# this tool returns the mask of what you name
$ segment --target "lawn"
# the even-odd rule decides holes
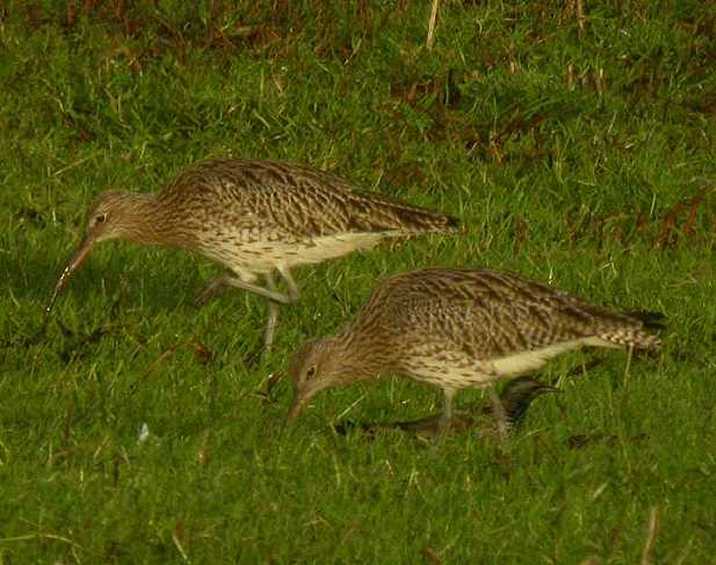
[[[239,2],[10,0],[0,7],[0,432],[0,563],[373,562],[386,563],[712,563],[716,561],[716,308],[715,9],[700,1],[668,2],[440,2],[432,49],[425,46],[431,2]],[[306,338],[334,333],[364,302],[378,279],[429,264],[508,269],[616,308],[657,310],[667,315],[663,352],[656,358],[634,359],[627,374],[625,353],[583,351],[557,360],[538,376],[565,389],[535,401],[521,430],[502,447],[469,431],[428,445],[400,432],[336,434],[336,421],[385,421],[422,416],[441,407],[439,391],[396,378],[320,394],[294,426],[284,427],[292,389],[281,380],[268,398],[260,393],[269,375],[285,372],[289,356]],[[282,311],[274,352],[257,361],[266,309],[264,301],[236,290],[198,309],[192,301],[207,280],[221,272],[214,264],[178,251],[113,243],[101,244],[73,280],[43,329],[43,307],[65,261],[83,235],[86,206],[103,189],[154,191],[196,159],[225,156],[298,161],[342,175],[360,187],[460,217],[465,229],[457,236],[420,238],[297,271],[303,301]],[[479,400],[481,391],[465,391],[457,403]]]

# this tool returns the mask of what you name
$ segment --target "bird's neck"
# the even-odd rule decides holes
[[[145,194],[133,194],[132,199],[131,213],[126,216],[126,225],[123,230],[125,238],[132,242],[143,245],[180,246],[188,246],[186,238],[180,229],[180,224],[171,208],[164,202],[151,193]]]
[[[392,351],[372,335],[363,333],[353,333],[347,331],[335,337],[334,346],[338,355],[334,355],[335,362],[334,373],[339,375],[348,382],[376,378],[392,371],[394,365]]]

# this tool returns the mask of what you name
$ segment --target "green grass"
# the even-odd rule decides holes
[[[662,563],[708,563],[716,553],[715,214],[714,110],[716,106],[713,38],[716,13],[703,2],[587,2],[582,32],[571,2],[442,2],[433,51],[424,48],[430,3],[276,1],[265,5],[174,2],[52,2],[7,3],[0,18],[0,563],[283,562],[464,562],[577,563],[592,556],[607,564],[640,561],[651,508],[660,513],[653,558]],[[363,421],[420,416],[440,406],[437,392],[401,379],[322,394],[293,429],[282,429],[291,389],[282,383],[269,403],[255,393],[269,373],[285,370],[288,355],[306,338],[332,332],[360,306],[379,277],[425,265],[483,266],[513,270],[615,307],[654,309],[668,314],[665,350],[658,360],[635,360],[625,382],[623,353],[611,352],[583,378],[567,375],[589,355],[577,355],[552,363],[542,378],[564,380],[566,394],[538,400],[505,453],[467,433],[428,448],[399,434],[335,436],[329,426],[339,415]],[[110,244],[99,247],[58,304],[47,334],[36,338],[44,304],[65,258],[81,236],[85,207],[94,194],[110,187],[150,192],[195,159],[221,155],[295,160],[333,171],[363,187],[457,215],[467,228],[462,237],[423,239],[299,271],[303,302],[283,310],[275,353],[255,367],[246,360],[259,345],[266,306],[254,297],[231,292],[199,311],[190,301],[217,267],[178,252]],[[580,433],[594,439],[578,450],[569,444]],[[137,442],[145,422],[151,435]]]

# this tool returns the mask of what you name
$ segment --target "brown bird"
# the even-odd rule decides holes
[[[446,430],[452,415],[452,401],[456,391],[468,387],[488,387],[499,379],[518,376],[537,370],[558,354],[584,346],[611,347],[657,350],[662,342],[646,330],[656,325],[651,314],[618,314],[542,284],[512,274],[483,270],[432,268],[392,276],[378,286],[350,324],[336,336],[307,342],[292,358],[289,371],[293,381],[295,395],[288,419],[294,419],[313,396],[321,390],[389,374],[398,374],[436,385],[444,391],[444,404],[441,425]],[[507,432],[503,406],[490,386],[491,397],[502,435]]]
[[[402,238],[429,232],[443,233],[457,230],[457,221],[448,216],[391,200],[377,195],[352,192],[350,183],[331,174],[300,165],[279,162],[224,159],[201,162],[183,172],[157,193],[103,192],[89,209],[86,236],[60,276],[46,310],[48,314],[73,273],[79,268],[97,242],[115,239],[124,239],[140,244],[176,247],[196,252],[225,266],[232,271],[210,283],[200,297],[203,301],[223,286],[232,286],[252,292],[269,299],[269,314],[265,334],[265,349],[271,348],[279,305],[294,302],[299,298],[299,290],[291,274],[291,268],[342,256],[355,250],[368,249],[388,238]],[[287,285],[286,294],[277,290],[273,281],[276,271]],[[264,277],[265,287],[257,283],[259,277]]]
[[[527,375],[509,380],[498,397],[503,408],[508,433],[515,431],[522,425],[527,411],[533,401],[542,394],[560,392],[559,388],[543,384]],[[356,427],[371,435],[380,430],[396,429],[414,434],[421,439],[435,439],[441,432],[440,425],[442,414],[437,414],[415,420],[374,424],[355,424],[350,422],[342,423],[336,426],[336,431],[343,434]],[[461,432],[473,429],[482,437],[490,437],[498,434],[495,424],[495,415],[491,405],[485,406],[483,402],[466,406],[454,414],[447,433]]]

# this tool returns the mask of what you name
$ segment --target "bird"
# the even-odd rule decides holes
[[[120,238],[138,244],[181,248],[204,256],[226,267],[228,272],[209,283],[197,300],[201,304],[223,287],[237,287],[268,299],[269,309],[264,338],[264,350],[271,350],[278,314],[278,304],[289,304],[299,299],[299,289],[292,276],[292,268],[315,263],[373,247],[384,239],[403,238],[425,233],[446,233],[458,231],[458,221],[453,217],[374,194],[356,192],[348,181],[327,172],[296,163],[225,158],[202,161],[187,168],[156,193],[138,193],[123,191],[104,191],[96,198],[88,209],[86,235],[62,271],[45,310],[48,315],[73,274],[83,263],[97,243]],[[274,286],[277,272],[288,290],[282,293]]]
[[[494,390],[495,381],[528,374],[542,368],[552,357],[585,346],[657,351],[662,341],[649,330],[660,328],[658,313],[638,312],[622,313],[589,303],[582,299],[513,273],[482,269],[433,267],[394,275],[377,286],[351,322],[335,335],[305,342],[290,358],[289,371],[294,391],[294,399],[288,414],[288,421],[294,420],[314,396],[322,390],[392,374],[405,376],[441,387],[444,400],[440,423],[441,430],[448,430],[452,417],[452,402],[457,390],[469,387],[488,388],[502,438],[507,432],[505,411]]]
[[[529,376],[522,376],[511,379],[504,387],[499,396],[505,415],[508,435],[521,427],[529,407],[536,398],[544,394],[562,392],[559,388],[544,384]],[[379,430],[398,430],[414,434],[418,439],[435,439],[440,432],[440,422],[441,414],[434,414],[416,420],[371,424],[357,424],[350,422],[343,422],[334,427],[337,432],[343,434],[354,428],[358,428],[372,436]],[[495,437],[498,433],[495,424],[494,412],[491,406],[476,402],[455,413],[446,433],[461,432],[474,429],[480,437]]]

